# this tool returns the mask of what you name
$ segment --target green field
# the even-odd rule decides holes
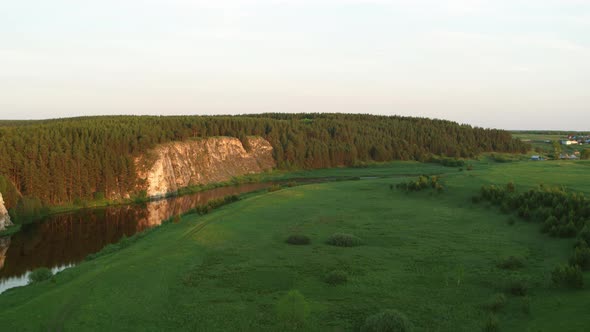
[[[480,331],[491,313],[486,305],[494,294],[506,293],[507,303],[495,313],[502,331],[581,331],[590,326],[590,291],[561,289],[552,285],[549,274],[557,264],[566,263],[572,251],[573,239],[555,239],[541,233],[538,225],[503,213],[486,203],[473,204],[470,199],[485,184],[505,184],[512,180],[520,191],[540,184],[565,186],[571,190],[590,194],[590,162],[569,162],[563,161],[496,163],[486,160],[474,161],[472,172],[430,164],[396,162],[369,168],[321,170],[272,175],[279,178],[342,176],[376,176],[381,178],[302,185],[273,192],[253,194],[204,216],[187,215],[179,222],[164,225],[123,249],[80,264],[38,284],[10,290],[0,296],[0,331],[281,331],[287,329],[277,314],[277,303],[289,290],[299,290],[309,303],[309,315],[300,331],[357,331],[367,317],[384,309],[396,309],[405,313],[417,331]],[[406,193],[389,187],[422,173],[439,174],[446,188],[441,194],[430,191]],[[346,248],[327,245],[325,241],[336,232],[355,234],[362,239],[364,245]],[[516,278],[528,280],[529,290],[526,297],[510,295],[505,285]],[[514,271],[499,269],[498,260],[511,255],[523,257],[524,267]],[[343,270],[349,277],[345,284],[330,286],[324,280],[326,274],[334,270]],[[304,234],[312,238],[309,245],[295,246],[284,243],[290,234]],[[583,275],[588,289],[590,272]],[[507,224],[510,217],[517,221],[514,225]]]

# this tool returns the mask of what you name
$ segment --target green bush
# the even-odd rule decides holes
[[[490,315],[486,321],[482,330],[485,332],[496,332],[500,330],[499,327],[499,322],[497,318],[493,315]]]
[[[362,244],[362,240],[354,235],[350,234],[340,233],[335,233],[327,240],[327,244],[335,246],[346,247],[351,247],[358,246]]]
[[[282,187],[280,185],[276,184],[271,186],[267,189],[269,191],[267,192],[272,192],[277,191],[282,189]]]
[[[493,295],[487,303],[486,306],[489,309],[494,312],[496,312],[502,309],[506,304],[507,300],[506,296],[502,293],[498,293]]]
[[[41,282],[50,279],[53,275],[52,271],[48,268],[42,267],[43,268],[38,268],[34,270],[29,274],[28,279],[28,283],[31,284]]]
[[[523,296],[527,295],[528,289],[528,284],[525,279],[517,278],[516,278],[509,281],[507,286],[507,290],[513,295],[518,296]]]
[[[325,282],[331,285],[337,285],[346,283],[348,279],[347,273],[341,270],[335,270],[328,273],[325,278]]]
[[[287,243],[294,245],[306,245],[310,243],[310,238],[304,235],[298,234],[292,234],[294,235],[290,235],[286,240]]]
[[[361,328],[361,332],[403,332],[412,331],[413,328],[412,325],[406,316],[402,313],[396,310],[384,310],[380,312],[367,318],[364,324]]]
[[[524,263],[523,263],[522,259],[514,256],[510,256],[503,259],[498,262],[497,267],[508,270],[515,270],[524,267]]]
[[[585,241],[582,241],[581,244],[577,245],[571,258],[570,259],[570,265],[575,265],[579,266],[583,270],[590,270],[590,249]]]
[[[566,287],[579,289],[583,288],[584,284],[582,269],[578,265],[573,266],[569,265],[562,265],[555,268],[552,272],[552,280],[554,284]]]
[[[297,290],[292,290],[279,300],[277,307],[278,318],[283,325],[288,328],[295,329],[303,327],[309,313],[309,306],[303,295]]]
[[[438,176],[421,175],[417,180],[413,181],[403,182],[396,185],[398,189],[408,192],[415,191],[419,191],[427,189],[433,189],[440,193],[444,191],[444,186],[440,182]]]
[[[521,304],[521,308],[523,312],[524,313],[528,315],[529,313],[530,315],[531,309],[530,299],[527,295],[527,297],[524,297],[522,302]]]

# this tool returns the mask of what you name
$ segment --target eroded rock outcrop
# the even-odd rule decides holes
[[[0,240],[0,271],[4,266],[6,257],[6,253],[10,245],[10,240],[12,239],[8,236],[6,237],[1,237]]]
[[[239,139],[230,137],[213,137],[199,140],[178,142],[172,142],[160,145],[145,156],[136,159],[139,171],[138,177],[145,181],[144,187],[149,197],[160,197],[172,192],[176,192],[179,188],[196,185],[227,181],[236,176],[259,173],[276,166],[272,154],[273,149],[270,143],[261,137],[251,137],[247,138],[250,147],[248,152]]]
[[[0,231],[4,230],[7,227],[12,225],[11,219],[5,206],[3,198],[1,192],[0,195]]]

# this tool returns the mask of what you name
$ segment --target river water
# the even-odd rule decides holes
[[[21,226],[21,230],[12,236],[0,238],[0,293],[10,288],[26,285],[30,271],[40,267],[46,267],[52,269],[54,273],[75,265],[83,260],[88,255],[99,251],[108,244],[115,243],[124,235],[129,236],[146,229],[159,225],[162,221],[217,198],[260,190],[269,187],[273,183],[252,183],[226,187],[222,187],[189,195],[168,198],[139,204],[87,209],[61,214],[51,215],[38,222]]]

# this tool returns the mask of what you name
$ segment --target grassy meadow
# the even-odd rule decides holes
[[[395,309],[405,314],[416,331],[481,331],[489,319],[495,319],[500,331],[580,331],[589,327],[590,273],[585,273],[586,289],[572,290],[557,288],[551,282],[551,271],[570,257],[574,240],[552,238],[539,232],[540,224],[521,220],[486,203],[475,204],[470,201],[482,185],[515,183],[518,191],[541,184],[565,186],[574,191],[590,194],[590,162],[561,161],[496,163],[488,159],[472,162],[472,171],[412,162],[395,162],[367,168],[342,168],[273,175],[278,179],[312,177],[378,177],[353,181],[339,181],[296,186],[276,191],[245,195],[243,199],[204,215],[186,215],[177,223],[167,223],[122,249],[93,259],[60,273],[49,280],[10,290],[0,296],[0,330],[5,331],[286,331],[359,331],[368,317],[384,309]],[[439,174],[445,189],[441,194],[431,190],[407,193],[395,188],[396,184],[416,178],[417,174]],[[299,290],[307,304],[296,323],[285,320],[280,303],[290,290]],[[352,234],[361,239],[362,245],[350,247],[331,246],[325,242],[335,233]],[[524,266],[512,270],[498,268],[498,263],[510,256],[520,257]],[[525,296],[514,295],[507,289],[514,280],[525,281],[528,287]],[[284,242],[292,234],[306,235],[311,242],[306,245],[292,245]],[[327,279],[336,271],[340,278]]]

